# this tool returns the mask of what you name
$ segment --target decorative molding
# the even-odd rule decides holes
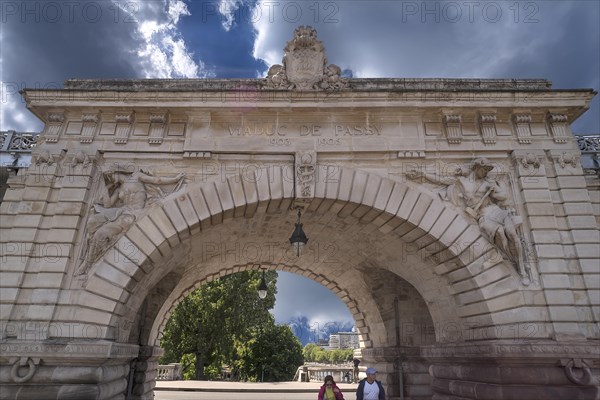
[[[65,117],[63,112],[51,112],[47,114],[47,118],[48,122],[57,123],[61,123],[61,125],[64,121]]]
[[[552,122],[558,122],[556,123],[563,122],[568,122],[568,116],[565,114],[559,114],[551,113],[549,114],[548,115],[548,119]]]
[[[212,158],[212,153],[210,152],[191,152],[187,151],[183,153],[183,158],[195,158],[208,159]]]
[[[72,156],[70,162],[71,167],[75,167],[81,164],[84,168],[88,167],[90,165],[95,161],[95,157],[91,157],[86,153],[80,150],[77,154],[73,155]]]
[[[555,158],[556,162],[560,167],[564,169],[568,165],[569,165],[575,169],[578,165],[578,157],[576,154],[572,153],[563,152],[561,155]]]
[[[10,363],[12,366],[10,373],[10,377],[12,381],[19,384],[28,382],[34,375],[40,362],[41,358],[21,357],[14,357],[16,358],[11,358]],[[24,375],[20,375],[20,369],[24,368],[27,367],[27,371]]]
[[[554,139],[554,143],[564,143],[568,142],[571,137],[568,133],[567,128],[568,120],[568,116],[565,114],[558,114],[550,113],[547,118],[549,123],[551,133]]]
[[[115,136],[113,140],[115,144],[126,144],[133,128],[133,123],[135,120],[135,112],[131,112],[127,113],[117,113],[115,117],[116,125]]]
[[[117,113],[115,116],[115,121],[118,123],[123,123],[130,124],[134,122],[135,118],[135,113],[136,112],[132,111],[131,112],[123,113]]]
[[[596,358],[600,357],[600,348],[592,344],[586,345],[585,342],[581,344],[569,343],[546,342],[505,344],[492,342],[488,344],[480,343],[453,345],[438,345],[430,347],[424,347],[420,349],[420,354],[425,357],[430,358],[469,358],[473,357],[494,358],[496,359],[503,358],[510,360],[516,357],[534,357],[542,363],[544,358],[549,358],[552,363],[556,366],[556,358],[567,357],[574,354]]]
[[[462,141],[462,137],[461,116],[456,114],[448,114],[444,116],[444,122],[446,130],[448,143],[453,144],[460,144]]]
[[[563,367],[566,377],[573,383],[577,385],[584,386],[598,386],[598,381],[594,376],[589,365],[584,360],[580,359],[561,359],[558,364]],[[575,374],[573,370],[574,368],[583,370],[581,374]]]
[[[152,113],[150,116],[150,128],[148,140],[148,144],[162,144],[167,128],[169,116],[168,112],[163,113]]]
[[[37,166],[42,165],[44,164],[49,166],[53,165],[55,161],[55,157],[47,150],[46,150],[39,153],[35,154],[32,155],[33,163]]]
[[[96,124],[99,120],[99,115],[96,113],[92,114],[83,114],[82,117],[82,122],[91,122]]]
[[[151,123],[158,123],[163,124],[167,122],[168,116],[168,112],[166,113],[152,113],[149,118]]]
[[[73,342],[57,344],[26,341],[19,341],[15,342],[7,341],[0,344],[0,352],[6,357],[10,357],[14,362],[14,358],[22,359],[24,354],[28,354],[35,364],[36,359],[47,356],[54,358],[60,354],[67,354],[71,359],[78,358],[87,358],[100,357],[105,360],[107,356],[114,359],[123,358],[132,358],[137,356],[139,351],[139,346],[137,345],[119,343],[106,341],[102,342]],[[58,327],[60,323],[56,323]]]
[[[397,158],[425,158],[425,151],[420,150],[418,151],[401,151],[397,153]]]
[[[63,112],[49,112],[47,115],[47,122],[43,136],[46,142],[51,143],[55,143],[58,141],[61,129],[65,120],[65,116]]]
[[[530,124],[532,119],[530,114],[513,114],[513,123],[514,121],[518,141],[522,144],[530,144],[532,140],[531,128]]]
[[[495,144],[497,141],[496,116],[495,114],[480,114],[480,125],[483,142],[486,144]]]
[[[532,153],[527,153],[526,155],[522,157],[520,161],[523,166],[524,167],[529,169],[531,168],[535,168],[535,169],[539,168],[541,164],[540,160],[538,156]]]
[[[98,127],[99,115],[98,113],[89,113],[82,115],[82,121],[83,125],[80,138],[80,143],[92,143]]]
[[[296,177],[296,199],[311,199],[314,197],[315,181],[316,163],[317,155],[315,151],[302,151],[296,153],[295,157]]]
[[[560,366],[566,366],[572,360],[575,368],[593,365],[593,360],[600,358],[600,347],[593,343],[557,342],[542,339],[531,342],[524,340],[520,342],[507,343],[500,340],[483,342],[479,341],[468,343],[440,343],[430,346],[403,346],[367,349],[362,350],[363,356],[372,359],[396,359],[400,357],[414,357],[424,358],[431,361],[441,361],[451,363],[458,361],[468,363],[475,359],[480,360],[489,359],[499,363],[512,363],[516,359],[521,359],[525,358],[540,366],[556,367],[558,358]],[[575,355],[580,358],[571,359]]]

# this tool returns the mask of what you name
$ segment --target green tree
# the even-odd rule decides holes
[[[306,362],[307,361],[313,361],[315,358],[313,353],[321,349],[315,344],[313,343],[309,343],[304,347],[303,352],[303,356]]]
[[[272,324],[272,317],[268,310],[273,308],[275,301],[277,273],[273,271],[265,273],[268,284],[268,293],[266,299],[260,299],[257,290],[262,274],[257,271],[246,271],[223,277],[203,285],[185,298],[177,307],[167,323],[161,342],[165,352],[162,363],[181,362],[184,355],[193,355],[193,358],[187,357],[189,369],[195,369],[195,380],[204,380],[205,366],[212,366],[219,369],[224,364],[234,364],[237,358],[235,343],[245,342],[251,340],[255,331],[262,326]],[[190,365],[189,360],[194,360],[194,365]]]
[[[306,362],[331,363],[335,364],[340,363],[351,361],[353,357],[353,349],[346,349],[324,350],[320,348],[320,347],[313,343],[309,343],[304,347],[303,352],[304,358]]]
[[[239,343],[239,359],[237,364],[243,378],[252,381],[260,381],[273,382],[288,381],[292,379],[298,367],[304,363],[302,344],[287,325],[276,325],[272,322],[263,328],[255,332],[255,336],[250,341],[243,343]]]

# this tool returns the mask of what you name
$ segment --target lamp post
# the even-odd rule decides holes
[[[308,241],[308,239],[302,228],[302,223],[300,222],[301,218],[301,212],[298,208],[298,221],[295,225],[295,228],[289,240],[295,253],[298,258],[301,254],[304,247]]]
[[[260,298],[262,299],[266,298],[268,289],[265,278],[265,273],[263,269],[262,274],[262,276],[261,281],[258,287],[258,293]]]

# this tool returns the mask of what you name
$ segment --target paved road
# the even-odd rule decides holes
[[[194,392],[172,391],[164,391],[155,391],[155,400],[316,400],[318,392],[313,393],[250,393],[246,392],[234,393],[210,392]],[[345,400],[356,400],[354,392],[346,392],[344,395]]]
[[[321,383],[317,382],[304,383],[298,382],[258,383],[211,381],[157,381],[155,393],[155,400],[316,400]],[[340,383],[339,387],[343,391],[345,400],[355,400],[356,384],[348,384]]]

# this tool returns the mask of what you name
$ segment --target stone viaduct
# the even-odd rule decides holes
[[[283,64],[272,67],[265,79],[219,80],[69,80],[61,90],[23,90],[28,108],[46,124],[29,167],[11,179],[1,205],[0,336],[0,399],[152,399],[161,332],[170,313],[182,298],[203,283],[242,270],[261,268],[294,272],[317,281],[338,295],[353,313],[360,335],[363,364],[377,367],[392,399],[598,399],[600,295],[599,178],[582,170],[570,124],[586,111],[595,93],[592,89],[555,90],[547,80],[349,79],[341,77],[339,68],[326,62],[323,46],[310,28],[300,27],[287,47]],[[299,209],[309,242],[300,258],[293,253],[288,241]]]

